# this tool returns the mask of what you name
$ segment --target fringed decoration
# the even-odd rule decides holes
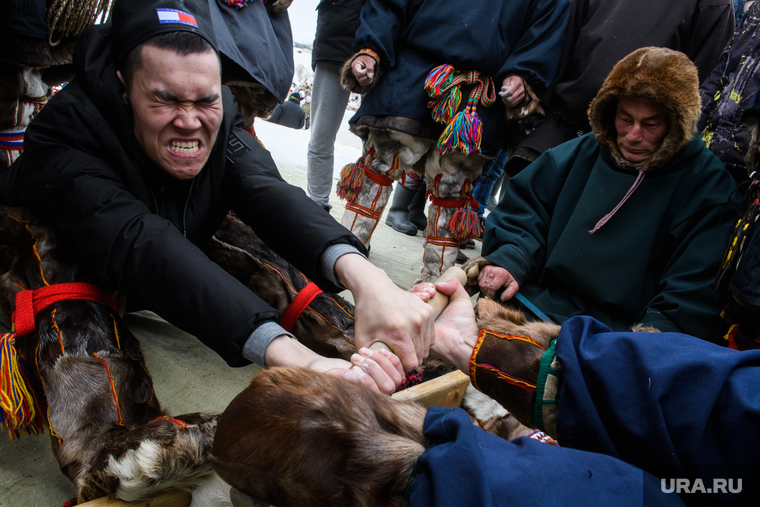
[[[476,212],[472,210],[471,206],[468,202],[464,207],[456,211],[446,225],[446,229],[451,233],[453,237],[461,243],[478,236],[480,232],[480,226],[479,219]]]
[[[490,107],[495,102],[496,96],[495,89],[492,79],[475,71],[459,73],[450,65],[446,64],[435,68],[429,74],[425,82],[424,89],[433,100],[428,102],[432,117],[436,122],[447,124],[438,142],[439,149],[443,154],[453,151],[459,151],[468,155],[480,152],[483,126],[476,110],[479,103],[486,107]],[[463,111],[457,112],[461,104],[461,92],[459,88],[463,85],[476,85],[471,92],[466,105]]]
[[[433,69],[427,77],[424,85],[424,89],[428,95],[434,98],[438,98],[442,96],[444,92],[448,89],[453,77],[456,72],[453,66],[448,64],[444,64]]]
[[[466,179],[460,191],[461,199],[447,199],[433,196],[431,203],[439,207],[459,208],[453,215],[446,224],[446,229],[458,243],[458,244],[479,236],[481,232],[480,221],[475,210],[479,209],[479,205],[470,193],[472,189],[472,182],[468,179]],[[438,193],[439,173],[433,183],[433,188],[434,192]]]
[[[0,424],[8,429],[10,438],[17,438],[22,434],[42,434],[44,430],[44,422],[40,405],[40,396],[33,387],[25,361],[17,352],[15,345],[16,337],[14,333],[0,335],[0,409]]]
[[[431,115],[436,122],[441,123],[449,123],[456,113],[461,103],[461,91],[457,88],[452,88],[444,100],[434,100],[428,102],[428,107],[432,109]]]
[[[438,141],[438,146],[442,154],[454,151],[458,151],[468,155],[475,153],[480,153],[480,147],[482,136],[482,122],[479,117],[476,110],[476,102],[473,104],[472,98],[469,98],[467,107],[455,115],[448,123]]]
[[[354,203],[363,189],[363,180],[365,173],[365,169],[368,169],[374,160],[375,147],[371,146],[366,156],[360,157],[356,163],[345,165],[341,172],[341,177],[336,188],[336,192],[339,198],[347,201],[350,203]]]
[[[355,202],[363,187],[364,165],[364,158],[360,157],[357,162],[348,164],[343,167],[341,171],[341,176],[336,189],[338,197],[349,202]]]

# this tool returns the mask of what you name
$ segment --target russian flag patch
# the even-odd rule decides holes
[[[156,9],[160,23],[179,23],[189,25],[197,28],[197,23],[195,17],[188,13],[183,11],[172,9]]]
[[[17,131],[10,131],[0,132],[0,149],[9,150],[21,150],[23,146],[23,141],[25,132],[25,128]]]

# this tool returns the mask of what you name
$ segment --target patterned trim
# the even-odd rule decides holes
[[[500,335],[491,332],[483,328],[479,333],[478,338],[469,362],[469,371],[471,380],[474,386],[479,389],[475,380],[476,373],[478,368],[494,373],[501,380],[527,391],[536,391],[536,385],[526,380],[509,374],[492,365],[477,362],[476,356],[484,340],[487,335],[506,337],[509,335]],[[523,341],[531,340],[524,337],[516,336],[508,339],[517,339]],[[538,343],[533,343],[539,347],[541,347]]]
[[[527,437],[538,441],[542,443],[545,443],[550,445],[559,446],[558,442],[548,435],[542,431],[538,430],[533,430]]]
[[[21,150],[23,147],[23,142],[26,128],[21,130],[0,132],[0,149],[9,150]]]
[[[438,246],[445,247],[459,248],[461,242],[456,240],[452,238],[439,237],[431,236],[427,236],[425,241],[425,245],[430,244]]]
[[[494,366],[482,363],[476,363],[475,367],[486,370],[496,374],[499,379],[517,387],[519,387],[527,391],[536,392],[536,384],[530,383],[529,381],[507,374]]]
[[[357,56],[363,54],[368,55],[375,59],[376,63],[379,64],[380,62],[380,58],[378,54],[374,51],[368,48],[365,48],[357,52]]]
[[[381,213],[357,204],[353,203],[346,203],[346,209],[353,212],[357,214],[376,221],[380,219]]]
[[[115,386],[113,378],[107,361],[96,353],[93,353],[92,356],[98,359],[104,364],[109,381],[113,398],[115,403],[118,419],[118,425],[123,427],[123,421]]]
[[[479,335],[469,360],[469,366],[468,370],[470,379],[473,385],[476,389],[480,390],[477,384],[476,377],[476,373],[477,363],[476,361],[477,355],[483,343],[485,335],[482,331]]]
[[[520,335],[514,335],[502,334],[498,333],[485,329],[481,329],[480,334],[486,335],[490,335],[496,338],[511,340],[517,340],[526,342],[531,344],[539,348],[543,349],[543,346],[531,337]]]
[[[537,428],[556,438],[556,417],[558,409],[559,397],[559,390],[562,379],[561,365],[556,357],[556,339],[554,339],[547,350],[542,356],[537,380],[536,401],[534,408],[534,423]]]

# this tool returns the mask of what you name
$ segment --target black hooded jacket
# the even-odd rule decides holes
[[[63,238],[70,242],[107,288],[118,289],[126,295],[131,307],[150,309],[174,325],[196,336],[233,366],[247,364],[240,351],[254,329],[266,322],[279,321],[278,313],[209,259],[203,250],[229,210],[234,210],[268,245],[326,290],[337,290],[321,273],[320,257],[331,244],[348,243],[365,252],[360,242],[297,188],[283,181],[269,153],[244,130],[230,91],[223,86],[224,118],[207,164],[192,181],[175,180],[148,159],[134,138],[131,109],[122,100],[123,89],[117,78],[110,23],[86,29],[74,55],[76,78],[52,99],[27,129],[23,156],[0,176],[0,196],[5,204],[32,206],[49,219]]]

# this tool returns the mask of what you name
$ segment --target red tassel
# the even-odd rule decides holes
[[[476,212],[472,210],[468,202],[468,204],[456,211],[450,220],[446,223],[446,229],[452,234],[455,239],[461,243],[478,236],[480,232],[480,226],[478,217]]]
[[[360,157],[356,163],[350,163],[343,167],[340,179],[337,185],[336,191],[339,198],[351,202],[355,202],[363,187],[364,167],[364,158]]]

